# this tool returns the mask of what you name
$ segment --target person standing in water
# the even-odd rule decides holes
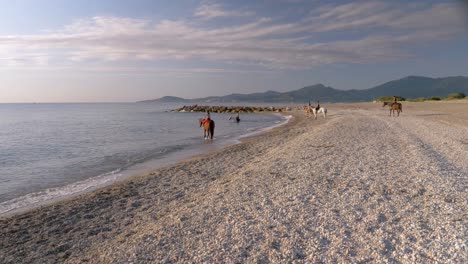
[[[235,118],[236,122],[239,123],[240,122],[240,118],[239,113],[238,111],[237,114]],[[232,116],[230,116],[229,120],[231,120],[235,117]]]

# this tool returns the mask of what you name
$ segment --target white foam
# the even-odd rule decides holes
[[[117,179],[121,178],[121,170],[119,169],[108,173],[77,182],[60,187],[53,188],[49,188],[45,190],[29,194],[16,198],[0,203],[0,215],[1,215],[21,209],[26,209],[36,207],[55,200],[69,196],[78,194],[89,191],[116,181]]]

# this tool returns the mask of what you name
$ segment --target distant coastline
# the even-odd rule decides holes
[[[165,96],[157,99],[140,101],[137,103],[171,102],[169,103],[219,103],[228,102],[233,103],[240,102],[263,103],[305,103],[311,100],[325,102],[359,102],[372,101],[381,96],[390,96],[394,95],[407,98],[436,97],[441,97],[456,93],[468,94],[468,77],[461,76],[438,78],[433,78],[418,76],[409,76],[401,79],[390,81],[380,85],[371,88],[360,90],[340,90],[320,84],[304,87],[300,89],[287,92],[283,92],[269,91],[261,93],[241,94],[233,94],[222,96],[211,96],[202,98],[188,99],[172,96]]]

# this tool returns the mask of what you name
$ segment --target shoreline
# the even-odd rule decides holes
[[[276,115],[282,118],[278,123],[267,127],[257,128],[252,131],[246,133],[230,139],[226,139],[222,142],[218,144],[210,144],[210,146],[193,146],[183,151],[168,154],[162,158],[148,161],[134,165],[128,168],[116,170],[112,172],[106,173],[73,183],[58,187],[48,188],[44,190],[23,195],[0,203],[0,209],[4,208],[5,211],[0,210],[0,219],[7,218],[30,211],[31,210],[54,204],[63,200],[69,200],[84,194],[93,192],[98,190],[127,180],[140,175],[145,175],[162,168],[175,165],[200,155],[206,155],[213,152],[220,151],[224,148],[241,143],[245,139],[257,136],[266,133],[273,129],[287,124],[292,117],[286,113],[265,113]],[[28,202],[29,197],[38,197],[34,203],[23,205],[17,208],[7,209],[12,204],[24,204]]]
[[[468,122],[465,106],[445,105],[435,108],[430,105],[407,104],[399,118],[390,117],[380,105],[369,103],[326,105],[330,113],[326,119],[305,117],[302,111],[295,112],[293,119],[285,125],[231,146],[177,163],[74,198],[8,218],[0,218],[0,263],[52,262],[80,263],[85,261],[105,263],[242,262],[348,262],[463,262],[468,258],[465,241],[467,204],[466,183],[468,164],[464,155],[468,149],[466,134]]]

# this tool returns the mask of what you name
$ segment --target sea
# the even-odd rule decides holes
[[[170,111],[183,105],[168,103],[32,103],[30,104],[0,104],[0,215],[10,212],[41,205],[58,199],[92,190],[132,176],[175,163],[189,157],[198,155],[236,143],[243,137],[247,137],[281,124],[287,121],[287,117],[278,114],[250,113],[240,115],[241,123],[229,121],[230,113],[210,113],[216,124],[214,140],[204,140],[202,130],[198,124],[198,118],[204,117],[204,113]]]

